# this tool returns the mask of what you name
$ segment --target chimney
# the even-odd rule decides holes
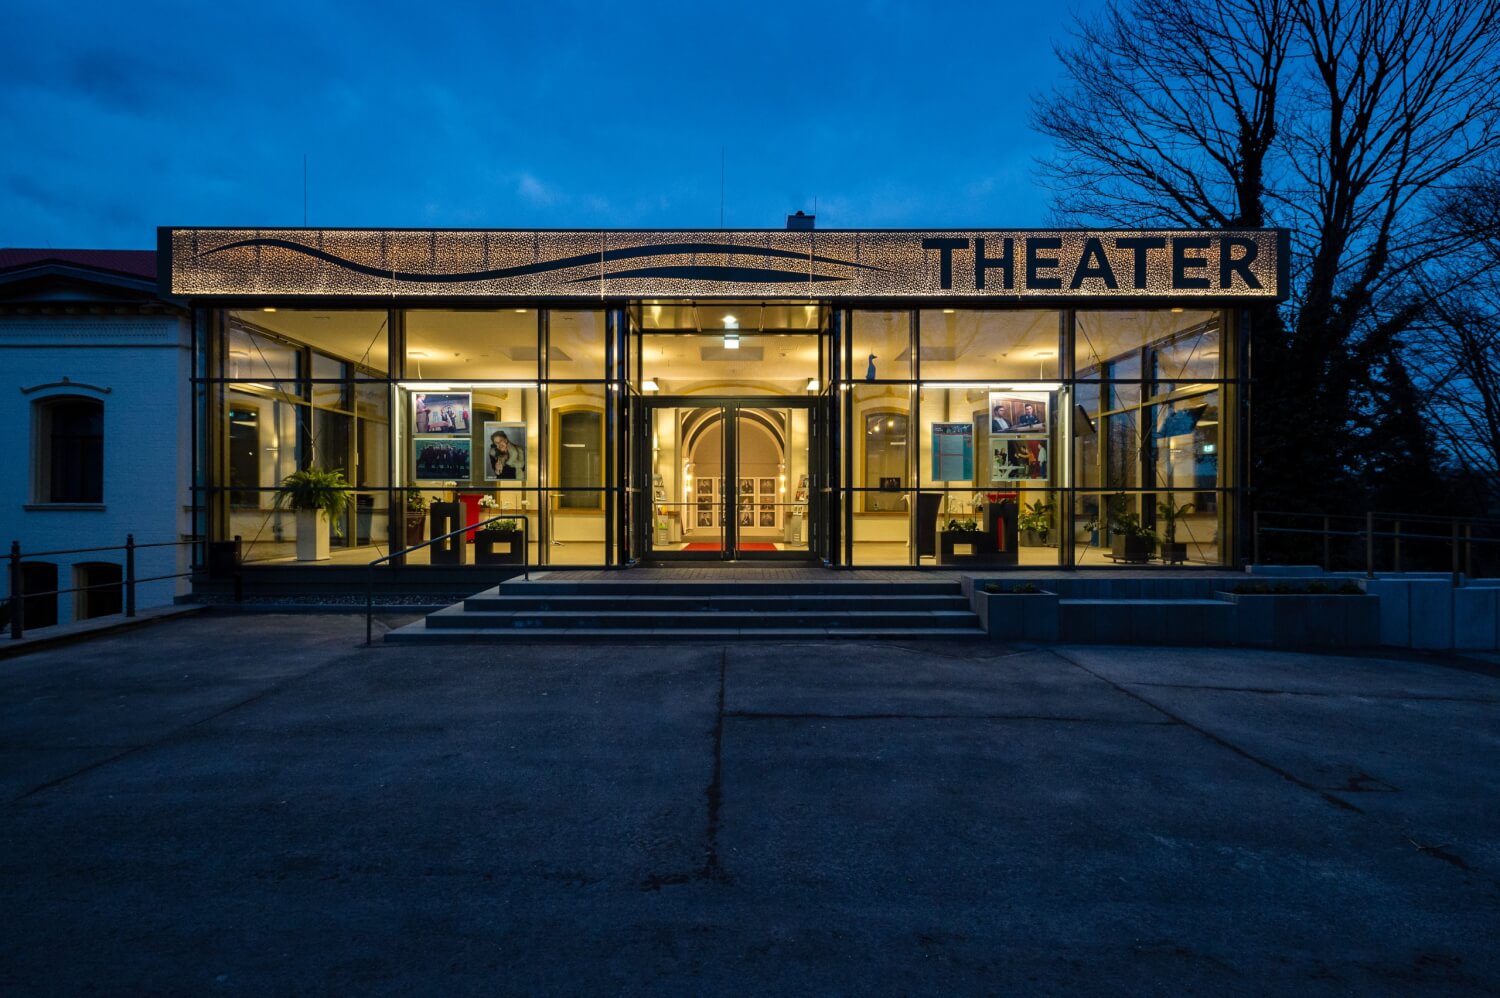
[[[806,214],[803,210],[799,210],[793,215],[788,215],[786,221],[786,229],[796,231],[809,231],[815,229],[815,215]]]

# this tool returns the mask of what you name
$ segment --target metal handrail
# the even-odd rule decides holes
[[[1369,512],[1362,515],[1283,512],[1256,510],[1252,515],[1252,564],[1261,564],[1261,535],[1276,534],[1320,537],[1322,541],[1322,566],[1326,572],[1331,568],[1331,538],[1363,538],[1365,549],[1365,573],[1368,578],[1375,577],[1376,539],[1387,538],[1393,541],[1393,565],[1396,572],[1401,572],[1403,542],[1424,541],[1446,542],[1451,546],[1451,583],[1457,588],[1466,572],[1472,571],[1472,553],[1474,545],[1500,545],[1500,538],[1474,536],[1474,527],[1500,529],[1500,520],[1481,517],[1448,517],[1425,514],[1393,514]],[[1322,520],[1321,528],[1262,525],[1262,517],[1275,517]],[[1440,533],[1418,532],[1402,529],[1406,522],[1415,522],[1420,526],[1438,524],[1447,526],[1448,530]],[[1335,529],[1335,520],[1362,523],[1362,529]],[[1382,521],[1389,521],[1392,529],[1376,529]]]
[[[523,537],[521,548],[523,573],[524,580],[529,581],[529,518],[523,513],[511,511],[471,524],[465,524],[456,529],[372,561],[367,564],[366,637],[366,646],[372,643],[373,593],[375,567],[460,534],[477,532],[487,525],[502,520],[519,520]]]
[[[9,592],[7,600],[10,615],[9,630],[12,641],[24,638],[24,600],[97,590],[122,589],[124,617],[136,617],[136,586],[142,583],[189,577],[193,575],[192,571],[140,578],[135,574],[135,552],[144,548],[193,546],[202,542],[202,538],[141,544],[135,542],[132,534],[127,534],[126,544],[23,553],[19,540],[13,540],[8,557],[9,567],[8,578]],[[124,550],[125,557],[121,581],[36,592],[24,592],[21,583],[21,566],[26,561],[40,558]]]

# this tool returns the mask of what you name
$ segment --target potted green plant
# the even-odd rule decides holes
[[[407,491],[405,502],[405,547],[413,547],[422,543],[425,537],[427,502],[424,496],[418,491]]]
[[[1143,524],[1138,513],[1128,510],[1128,499],[1124,493],[1116,493],[1107,499],[1108,524],[1111,537],[1111,555],[1117,561],[1133,563],[1143,563],[1151,559],[1156,539],[1151,529]]]
[[[342,536],[341,522],[351,502],[351,484],[345,479],[342,468],[333,470],[312,468],[294,472],[285,478],[275,492],[274,504],[277,509],[289,509],[296,514],[297,536],[297,561],[321,561],[330,558],[330,526],[334,536]]]
[[[1190,502],[1177,507],[1172,493],[1168,493],[1165,501],[1158,503],[1156,507],[1159,518],[1163,524],[1163,534],[1160,553],[1163,563],[1180,564],[1186,560],[1186,542],[1178,542],[1176,538],[1176,527],[1178,518],[1194,511],[1194,504]]]
[[[523,559],[522,532],[518,519],[509,518],[492,521],[486,524],[475,533],[474,544],[475,564],[521,564]]]
[[[1048,546],[1055,510],[1055,504],[1039,499],[1029,503],[1023,502],[1018,519],[1018,526],[1022,532],[1021,543],[1028,546]]]

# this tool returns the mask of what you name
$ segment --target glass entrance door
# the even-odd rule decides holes
[[[639,550],[650,561],[810,560],[813,548],[809,499],[819,478],[813,464],[813,399],[653,399],[643,400],[637,482],[649,484],[652,511]]]

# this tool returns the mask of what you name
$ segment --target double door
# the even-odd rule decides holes
[[[784,560],[810,562],[819,551],[822,477],[814,459],[820,432],[818,399],[709,399],[690,397],[642,399],[638,424],[636,482],[642,499],[649,494],[649,515],[638,517],[637,548],[647,560],[659,562]]]

